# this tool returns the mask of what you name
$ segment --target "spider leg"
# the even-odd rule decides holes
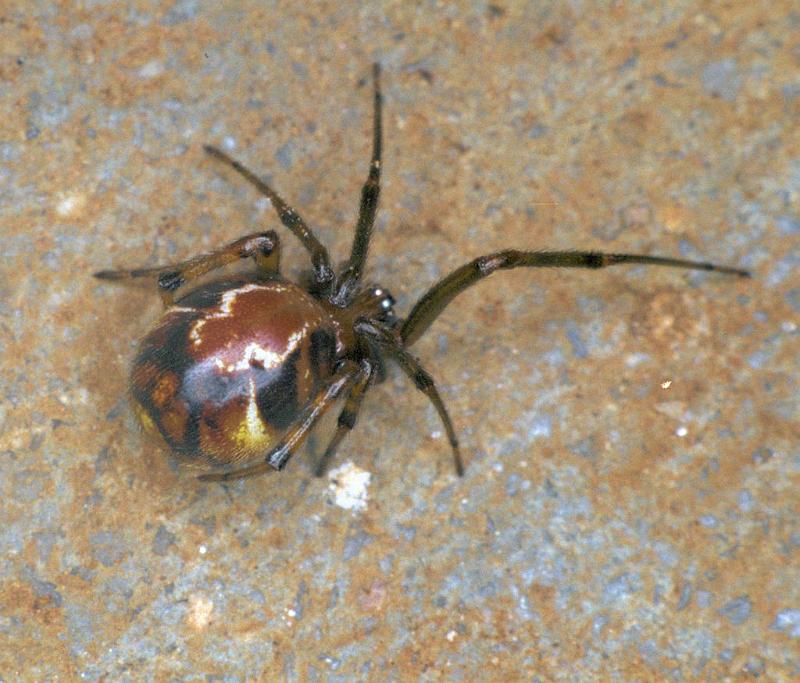
[[[301,242],[310,254],[314,270],[316,285],[321,291],[326,289],[332,283],[334,275],[327,250],[317,239],[298,213],[291,207],[266,183],[259,178],[256,174],[221,150],[211,145],[204,145],[204,150],[212,156],[224,162],[248,181],[270,200],[284,226],[290,230]]]
[[[249,478],[264,473],[277,471],[266,462],[259,462],[259,463],[233,471],[221,473],[204,474],[197,477],[199,481],[216,481],[221,482]]]
[[[372,320],[367,321],[363,320],[356,323],[355,328],[357,334],[372,340],[395,359],[402,369],[414,383],[417,389],[426,395],[436,410],[445,429],[452,449],[455,469],[459,477],[464,475],[464,467],[460,452],[458,439],[448,413],[431,375],[423,368],[418,360],[404,348],[402,342],[395,332],[378,321]]]
[[[336,291],[332,300],[336,305],[343,306],[347,304],[358,287],[366,261],[370,239],[373,229],[380,191],[382,140],[382,97],[380,87],[380,64],[373,63],[373,85],[374,95],[373,118],[373,140],[372,155],[367,179],[362,189],[359,213],[350,257],[346,267],[338,279]]]
[[[217,250],[196,256],[177,264],[128,270],[106,270],[93,273],[96,278],[115,281],[144,277],[157,276],[158,289],[165,307],[169,306],[173,303],[176,290],[183,285],[211,271],[245,258],[253,258],[260,273],[266,275],[279,273],[280,245],[277,234],[273,231],[268,231],[245,236]]]
[[[319,460],[315,469],[315,476],[320,477],[324,475],[330,461],[344,437],[352,430],[356,423],[359,410],[362,404],[367,389],[375,371],[375,367],[371,361],[364,359],[362,363],[362,370],[359,376],[350,389],[344,406],[338,418],[337,428],[323,455]]]
[[[564,267],[598,269],[613,265],[634,263],[697,270],[712,271],[744,277],[750,277],[750,273],[745,270],[696,261],[655,256],[576,251],[533,252],[529,251],[507,250],[477,258],[455,270],[430,288],[416,303],[400,329],[400,336],[405,347],[413,344],[428,328],[452,300],[467,288],[498,270],[522,267]]]
[[[350,360],[345,360],[334,374],[305,408],[295,424],[287,430],[279,444],[266,455],[264,461],[235,471],[207,474],[197,477],[203,481],[225,481],[244,478],[275,470],[281,470],[303,442],[317,422],[334,404],[336,399],[355,382],[359,380],[359,374],[364,371],[362,367]]]

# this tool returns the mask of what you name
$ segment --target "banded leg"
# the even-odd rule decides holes
[[[467,288],[498,270],[522,267],[564,267],[598,269],[613,265],[634,263],[697,270],[712,271],[744,277],[750,277],[750,273],[745,270],[702,262],[654,256],[631,254],[610,254],[595,252],[568,251],[538,252],[508,250],[477,258],[454,271],[434,285],[417,302],[403,324],[400,333],[403,345],[410,346],[422,335],[452,300]]]
[[[338,418],[337,428],[323,455],[319,460],[315,469],[315,476],[320,477],[324,475],[330,461],[344,437],[352,430],[356,423],[359,410],[361,406],[367,389],[374,374],[374,367],[372,362],[365,359],[362,363],[362,370],[358,378],[351,387],[344,406]]]
[[[460,452],[459,443],[453,426],[445,406],[436,388],[433,378],[421,365],[418,360],[403,347],[402,343],[393,331],[387,328],[377,321],[360,321],[355,326],[356,333],[374,341],[395,359],[401,368],[414,383],[417,389],[426,395],[436,410],[445,429],[452,449],[455,469],[459,477],[464,475],[464,467]]]
[[[265,472],[281,470],[303,442],[319,419],[334,405],[336,399],[358,379],[362,368],[354,362],[348,360],[343,363],[317,395],[306,407],[298,420],[284,435],[280,443],[266,455],[264,461],[235,471],[202,475],[197,478],[203,481],[227,481],[254,476]]]
[[[347,305],[358,286],[363,273],[377,209],[380,190],[382,143],[382,96],[380,88],[380,64],[373,63],[373,90],[374,94],[373,117],[373,138],[372,155],[367,179],[362,189],[359,213],[350,257],[347,266],[338,279],[337,290],[332,300],[335,304],[341,306]]]
[[[298,213],[291,207],[266,183],[259,178],[256,174],[221,150],[211,145],[204,145],[204,150],[212,156],[224,162],[248,181],[270,200],[284,226],[290,230],[301,242],[310,254],[314,271],[316,284],[320,291],[326,290],[333,280],[334,276],[327,250],[317,239]]]
[[[215,251],[193,257],[178,264],[128,270],[106,270],[93,273],[96,278],[114,281],[153,276],[158,276],[157,282],[160,296],[166,308],[173,303],[176,290],[183,285],[211,271],[245,258],[253,258],[259,272],[266,275],[279,273],[280,245],[277,235],[274,230],[245,236]]]

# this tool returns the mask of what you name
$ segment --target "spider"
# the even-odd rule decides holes
[[[457,435],[433,378],[409,350],[460,292],[500,270],[524,267],[600,268],[621,264],[641,264],[710,271],[748,277],[746,270],[662,256],[588,251],[533,251],[505,250],[476,258],[435,283],[415,304],[405,318],[394,311],[395,300],[385,288],[362,282],[379,199],[382,156],[382,101],[379,64],[373,64],[373,153],[363,189],[350,257],[336,274],[327,251],[298,213],[253,172],[214,146],[204,146],[205,151],[238,173],[270,200],[281,222],[308,250],[313,268],[310,285],[304,288],[280,276],[280,241],[274,230],[247,235],[217,250],[170,266],[95,272],[96,277],[106,280],[154,277],[166,311],[141,342],[131,370],[131,393],[135,409],[145,429],[158,434],[177,455],[218,468],[200,476],[201,481],[225,481],[283,469],[322,415],[341,397],[345,398],[335,431],[314,472],[321,476],[344,437],[354,426],[369,387],[383,378],[385,358],[393,360],[431,402],[444,426],[458,476],[465,472]],[[242,259],[253,259],[255,272],[204,283],[176,299],[176,291],[205,274]]]

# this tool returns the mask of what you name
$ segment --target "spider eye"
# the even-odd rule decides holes
[[[372,291],[372,295],[379,303],[381,310],[388,311],[395,305],[395,300],[389,292],[384,289],[376,286]]]

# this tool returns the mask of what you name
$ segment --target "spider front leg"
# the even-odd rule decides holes
[[[367,179],[362,189],[359,213],[349,260],[346,267],[339,277],[332,301],[339,306],[345,306],[356,292],[363,273],[376,214],[380,192],[380,182],[382,157],[382,96],[380,86],[380,65],[376,62],[373,66],[373,137],[372,154]]]
[[[507,250],[477,258],[455,270],[430,288],[416,303],[400,329],[400,337],[404,346],[410,346],[424,333],[454,298],[469,287],[499,270],[523,267],[558,267],[596,269],[622,264],[639,264],[718,272],[722,274],[750,277],[749,271],[710,263],[665,257],[636,254],[571,251],[534,252],[530,251]]]
[[[426,395],[436,410],[445,429],[452,450],[456,472],[460,477],[464,475],[464,467],[460,452],[458,439],[448,413],[431,375],[423,368],[418,360],[404,348],[403,343],[394,331],[379,321],[373,320],[363,320],[355,324],[356,333],[366,339],[370,340],[392,357],[420,391]]]
[[[202,481],[227,481],[254,476],[265,472],[281,470],[303,442],[317,422],[334,404],[337,398],[352,385],[360,380],[361,374],[365,372],[365,368],[350,360],[344,360],[339,368],[305,408],[293,426],[288,429],[278,445],[266,455],[264,461],[251,466],[230,472],[207,474],[197,477]]]
[[[310,254],[314,270],[315,286],[321,292],[327,291],[332,283],[334,276],[327,250],[318,240],[299,214],[282,199],[280,195],[248,168],[219,149],[210,145],[205,145],[204,149],[208,154],[224,162],[249,182],[264,195],[269,198],[281,221],[301,242]]]
[[[259,273],[266,275],[277,274],[279,270],[280,252],[280,242],[274,230],[245,236],[215,251],[193,257],[177,264],[128,270],[108,270],[96,272],[94,276],[100,279],[115,281],[143,277],[157,276],[158,289],[165,307],[172,305],[176,290],[183,285],[188,283],[211,271],[245,258],[253,258]]]

